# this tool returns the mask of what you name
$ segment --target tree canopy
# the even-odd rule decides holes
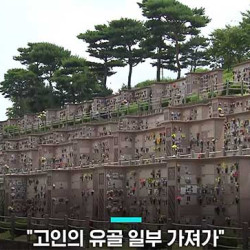
[[[70,51],[56,45],[47,43],[29,43],[27,48],[18,48],[19,55],[14,57],[14,60],[20,61],[26,68],[12,69],[8,70],[4,77],[4,81],[1,82],[0,87],[0,91],[4,96],[5,98],[9,98],[13,103],[12,108],[8,109],[8,115],[12,117],[20,117],[27,113],[37,113],[49,108],[58,108],[62,106],[66,103],[78,103],[91,98],[95,95],[106,95],[112,93],[112,91],[108,89],[104,90],[102,85],[98,82],[98,76],[91,71],[91,69],[85,59],[74,56],[72,56]]]
[[[84,33],[79,34],[77,37],[88,43],[88,47],[87,52],[89,52],[89,55],[98,59],[102,61],[103,64],[98,63],[94,62],[88,62],[92,70],[99,75],[103,75],[103,84],[106,88],[107,77],[112,75],[116,73],[115,71],[112,71],[114,67],[121,67],[129,65],[128,88],[131,88],[132,68],[139,63],[143,61],[144,55],[143,49],[139,47],[140,43],[145,36],[145,28],[141,22],[136,20],[125,18],[121,18],[120,20],[115,20],[111,21],[108,25],[96,25],[95,30],[91,31],[89,30]]]
[[[211,45],[208,52],[210,63],[212,67],[221,67],[225,69],[230,70],[234,64],[242,62],[250,57],[250,11],[245,12],[247,13],[242,13],[242,20],[238,26],[232,26],[228,25],[223,29],[217,29],[212,32],[210,40],[211,41]]]
[[[98,59],[103,63],[89,62],[89,66],[90,66],[92,71],[98,74],[104,87],[106,88],[107,81],[107,77],[112,75],[116,73],[113,69],[115,67],[120,67],[124,66],[121,60],[117,59],[114,54],[114,44],[110,42],[112,35],[109,26],[104,24],[102,25],[96,25],[93,31],[89,30],[84,33],[79,34],[77,37],[82,40],[88,43],[88,47],[87,52],[93,57]]]
[[[158,43],[157,54],[158,59],[157,66],[157,80],[159,80],[159,69],[161,60],[166,60],[165,66],[161,66],[163,67],[177,72],[177,79],[181,78],[181,69],[187,67],[181,57],[187,53],[186,46],[182,46],[190,39],[190,36],[195,36],[200,33],[200,29],[208,24],[210,20],[205,14],[204,8],[195,8],[193,9],[175,0],[144,0],[139,5],[142,10],[144,16],[148,19],[147,24],[151,33],[150,40],[154,39],[159,39]]]
[[[53,79],[56,83],[56,95],[58,96],[62,106],[66,103],[79,103],[84,100],[88,100],[92,98],[96,94],[101,92],[105,89],[102,85],[98,85],[97,82],[96,76],[90,71],[88,67],[85,59],[74,56],[66,59],[62,61],[62,67],[55,72]]]
[[[209,65],[209,59],[207,53],[207,48],[209,44],[209,43],[208,39],[202,36],[192,36],[190,40],[183,44],[183,50],[187,53],[183,54],[182,62],[183,60],[183,65],[191,71],[189,72],[196,72],[197,68]]]
[[[18,48],[19,55],[14,57],[14,60],[18,61],[27,67],[27,69],[33,72],[40,78],[48,84],[52,89],[52,77],[54,73],[62,64],[62,60],[69,57],[72,53],[70,51],[66,50],[62,47],[49,43],[28,43],[28,48]]]
[[[128,83],[128,89],[131,89],[131,83],[132,73],[133,67],[144,61],[145,55],[145,51],[141,47],[141,42],[144,38],[146,34],[146,30],[142,23],[142,22],[135,20],[126,18],[122,18],[119,20],[114,20],[109,23],[112,37],[110,42],[114,45],[115,49],[113,52],[116,57],[129,66]]]
[[[13,113],[13,116],[21,116],[26,113],[42,111],[43,109],[47,108],[48,101],[47,97],[49,93],[48,88],[42,85],[41,81],[39,81],[36,75],[32,72],[28,70],[24,69],[11,69],[7,71],[4,77],[4,81],[1,84],[0,90],[2,94],[3,94],[5,98],[9,98],[13,103],[13,107],[8,111]]]

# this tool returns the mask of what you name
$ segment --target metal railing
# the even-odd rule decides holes
[[[188,98],[194,94],[190,94],[180,97],[180,103],[175,104],[178,96],[166,95],[156,98],[145,98],[131,103],[127,105],[122,105],[120,104],[116,105],[114,109],[111,109],[107,107],[104,107],[98,111],[86,112],[80,115],[69,115],[61,118],[57,118],[50,121],[42,121],[38,122],[34,125],[29,123],[25,128],[18,128],[18,130],[13,129],[13,131],[4,132],[5,135],[16,134],[16,135],[21,134],[35,133],[38,132],[47,131],[52,128],[59,128],[66,125],[75,125],[81,123],[89,123],[87,122],[95,123],[102,122],[108,120],[118,121],[121,116],[126,115],[133,115],[152,114],[156,113],[161,112],[163,107],[169,107],[173,109],[179,105],[186,103],[187,98]],[[197,92],[198,99],[189,104],[197,104],[203,102],[207,103],[210,99],[209,98],[201,100],[199,96],[207,92],[203,89],[199,89],[198,94]],[[221,84],[220,84],[218,88],[212,92],[216,94],[220,93],[227,88]],[[250,93],[250,89],[246,88],[246,93]],[[229,88],[228,86],[228,90],[235,90],[235,88]]]
[[[89,162],[84,164],[69,166],[60,167],[55,164],[46,164],[42,167],[40,169],[36,169],[31,171],[27,170],[28,171],[19,171],[22,169],[15,171],[10,172],[6,174],[21,174],[25,175],[41,173],[45,173],[51,170],[78,170],[82,169],[99,167],[106,166],[143,166],[151,164],[158,164],[165,163],[171,159],[192,159],[213,158],[227,156],[250,156],[250,148],[244,148],[240,147],[236,150],[224,150],[218,151],[207,151],[203,153],[195,152],[194,151],[189,154],[184,154],[168,155],[157,157],[144,158],[138,159],[122,160],[111,162],[107,162],[103,163],[101,162],[97,163]]]

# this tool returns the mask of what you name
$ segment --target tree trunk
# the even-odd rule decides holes
[[[107,86],[107,68],[105,67],[104,77],[104,81],[103,84],[106,90],[107,87],[106,84]]]
[[[60,92],[60,100],[59,100],[61,107],[63,107],[65,103],[65,100],[64,95],[62,89]]]
[[[197,61],[198,59],[195,55],[194,60],[194,64],[193,62],[194,66],[193,72],[196,72],[197,66]],[[197,56],[198,49],[197,50],[196,48],[195,53]]]
[[[128,89],[131,89],[131,84],[132,72],[133,66],[131,62],[129,65],[129,69],[128,82]]]
[[[191,67],[190,72],[193,72],[193,64],[191,62]]]
[[[71,100],[74,105],[76,100],[75,95],[75,91],[73,86],[71,86],[71,88],[72,100]]]
[[[176,41],[174,42],[176,42],[175,46],[176,52],[176,58],[177,68],[178,76],[177,74],[177,79],[180,79],[181,75],[181,67],[179,59],[179,45],[177,37],[176,36]]]
[[[51,89],[53,90],[52,80],[53,74],[50,70],[49,75],[49,80],[48,78],[49,84]]]
[[[197,67],[196,60],[197,59],[194,59],[193,68],[193,72],[196,72]]]
[[[48,79],[50,90],[51,88],[51,92],[53,90],[53,86],[51,81],[49,80]]]
[[[158,52],[157,65],[157,77],[156,75],[157,82],[160,82],[161,81],[161,77],[160,75],[161,71],[160,73],[161,69],[161,60],[160,56],[161,48],[158,48]]]
[[[193,72],[196,72],[197,66],[195,64]]]
[[[160,82],[161,80],[160,74],[161,72],[160,73],[161,69],[161,61],[158,57],[157,62],[157,77],[156,75],[157,82]]]
[[[108,87],[106,86],[107,84],[107,78],[108,72],[107,61],[105,58],[104,67],[104,77],[103,84],[105,89]]]

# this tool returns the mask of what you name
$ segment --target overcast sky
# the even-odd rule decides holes
[[[17,48],[26,46],[28,42],[47,42],[54,43],[72,51],[72,53],[86,58],[89,56],[85,52],[86,47],[82,41],[76,38],[78,34],[84,32],[88,29],[93,29],[94,25],[105,23],[113,19],[118,19],[122,17],[141,19],[141,11],[137,4],[138,0],[0,0],[0,29],[1,33],[0,46],[0,82],[4,77],[4,73],[11,68],[20,67],[20,64],[13,60],[13,56],[17,54]],[[241,18],[240,12],[250,9],[250,0],[179,0],[183,3],[193,7],[205,7],[207,15],[212,18],[212,22],[204,29],[203,34],[209,34],[214,28],[221,28],[228,24],[234,25],[238,23]],[[132,78],[132,85],[144,80],[151,79],[155,79],[155,69],[147,62],[137,66],[134,70]],[[127,78],[128,68],[121,68],[117,74],[108,79],[108,86],[116,91],[120,88],[122,84],[127,82]],[[6,119],[5,113],[7,107],[11,106],[11,102],[0,96],[0,120]],[[171,73],[165,72],[163,76],[175,76]]]

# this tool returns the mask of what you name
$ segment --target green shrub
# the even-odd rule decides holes
[[[233,71],[232,70],[228,71],[229,70],[224,70],[223,73],[223,82],[229,81],[233,81]]]
[[[128,110],[128,114],[134,114],[138,112],[138,104],[137,103],[133,103],[129,105]]]
[[[3,240],[11,240],[11,235],[10,230],[5,231],[7,230],[1,230],[0,233],[0,239]]]
[[[199,95],[198,94],[194,94],[186,98],[186,103],[195,103],[200,101]]]
[[[237,95],[241,94],[241,85],[239,84],[233,84],[229,86],[229,89],[228,94],[231,95]],[[225,85],[223,92],[222,90],[222,94],[220,95],[225,95],[227,94],[226,87]],[[243,94],[247,93],[246,92],[246,86],[243,86]]]
[[[161,106],[164,107],[168,107],[169,105],[169,99],[162,99]]]
[[[0,227],[7,228],[11,228],[11,223],[10,222],[2,221],[0,223]]]
[[[205,68],[196,68],[195,73],[202,73],[210,71],[209,69]]]
[[[149,109],[149,104],[146,100],[145,102],[141,102],[139,103],[140,111],[148,111]]]
[[[208,98],[212,98],[217,96],[217,94],[213,92],[209,92],[208,94]]]
[[[231,230],[230,231],[226,230],[224,235],[222,236],[228,237],[232,237],[232,238],[226,238],[220,237],[218,241],[218,245],[228,246],[233,247],[237,247],[238,245],[238,240],[233,238],[233,237],[238,237],[236,236],[238,235]]]
[[[69,122],[65,119],[63,119],[62,121],[61,119],[60,125],[65,125]]]
[[[74,124],[74,120],[68,120],[67,124],[70,126],[72,126]]]
[[[90,116],[84,116],[83,118],[83,122],[90,122],[91,120]]]
[[[60,123],[55,123],[51,126],[54,128],[56,128],[60,127]]]
[[[83,121],[80,119],[76,119],[75,122],[75,124],[79,124]]]
[[[119,109],[113,110],[111,113],[113,118],[114,117],[119,117],[123,115],[127,115],[129,110],[129,108],[124,106],[120,107]]]
[[[135,88],[140,88],[152,85],[153,84],[157,81],[155,80],[146,80],[144,81],[139,83],[135,85]]]
[[[111,112],[113,118],[114,117],[118,117],[118,110],[115,110]]]
[[[20,129],[18,126],[14,125],[8,125],[4,127],[4,131],[7,133],[19,133]]]

